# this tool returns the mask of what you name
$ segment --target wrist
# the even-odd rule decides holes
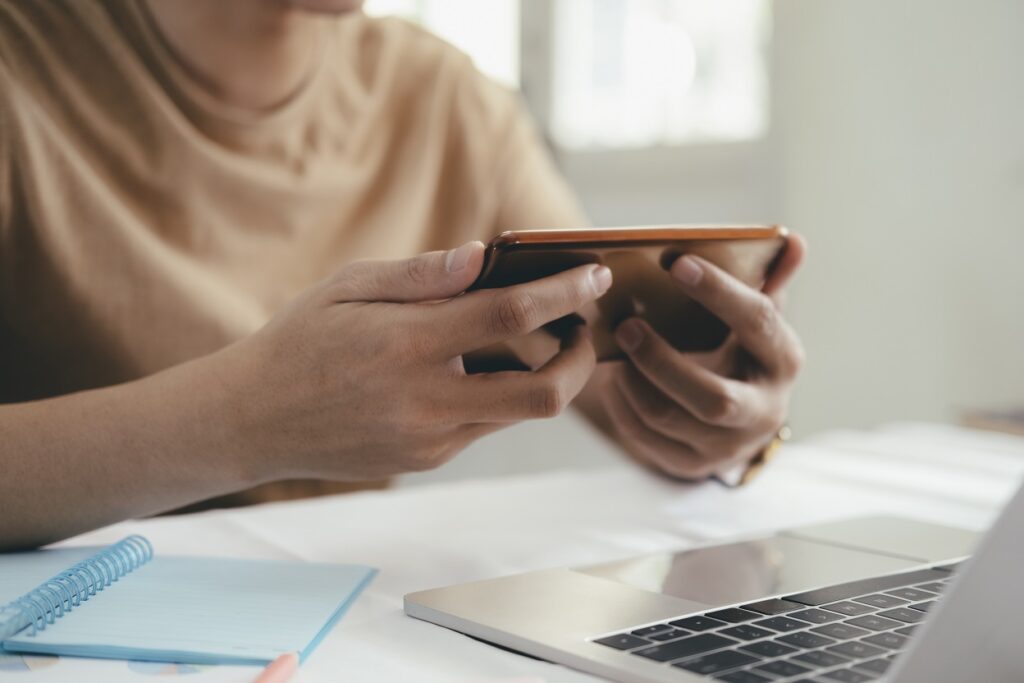
[[[154,376],[149,392],[158,410],[158,420],[164,419],[167,438],[176,444],[175,453],[180,465],[194,469],[196,490],[216,495],[253,487],[270,479],[257,450],[249,441],[242,416],[244,405],[241,401],[244,375],[236,370],[228,348],[181,365]]]

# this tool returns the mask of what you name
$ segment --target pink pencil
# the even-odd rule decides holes
[[[299,665],[299,659],[298,654],[294,652],[290,652],[279,656],[263,670],[253,683],[283,683],[292,677]]]

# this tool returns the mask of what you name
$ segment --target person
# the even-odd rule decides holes
[[[336,481],[348,487],[441,465],[473,440],[517,421],[554,416],[572,402],[638,461],[679,479],[699,479],[754,458],[782,425],[802,357],[800,342],[773,302],[804,257],[803,241],[793,237],[763,293],[744,286],[705,261],[686,256],[671,266],[681,288],[730,324],[731,340],[713,354],[680,354],[637,319],[616,330],[629,361],[596,367],[587,330],[574,331],[551,360],[534,370],[466,374],[461,355],[574,312],[610,287],[610,271],[592,264],[513,288],[463,293],[481,270],[484,240],[504,229],[581,226],[585,219],[514,95],[480,75],[465,55],[407,22],[366,17],[354,0],[0,0],[0,491],[0,549],[32,547],[131,517],[155,514],[239,491],[244,503],[309,491],[306,480]]]

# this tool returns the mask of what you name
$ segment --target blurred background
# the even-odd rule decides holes
[[[416,0],[368,0],[368,13],[400,15],[423,25],[463,49],[490,76],[520,91],[595,225],[721,222],[782,223],[808,237],[811,258],[792,287],[786,311],[807,347],[808,361],[792,404],[791,423],[797,438],[825,430],[901,420],[961,421],[969,413],[1024,409],[1024,40],[1024,4],[1018,0],[899,0]],[[409,477],[406,483],[608,462],[608,448],[575,417],[568,415],[546,422],[523,425],[483,440],[440,471]]]

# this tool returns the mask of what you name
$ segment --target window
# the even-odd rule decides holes
[[[768,114],[766,65],[764,52],[769,20],[767,0],[560,0],[554,4],[554,15],[550,129],[557,144],[570,149],[647,147],[705,141],[735,141],[759,138],[766,131]]]
[[[765,53],[770,30],[770,0],[367,0],[366,11],[371,14],[395,14],[417,22],[468,53],[483,72],[512,87],[523,86],[542,127],[548,131],[557,146],[567,152],[665,147],[701,142],[755,141],[766,132],[768,121],[767,72]],[[521,54],[524,35],[530,47]]]
[[[482,72],[510,87],[518,87],[520,80],[520,64],[519,43],[520,33],[519,0],[368,0],[365,4],[365,12],[375,15],[397,15],[420,24],[429,30],[467,53]]]

